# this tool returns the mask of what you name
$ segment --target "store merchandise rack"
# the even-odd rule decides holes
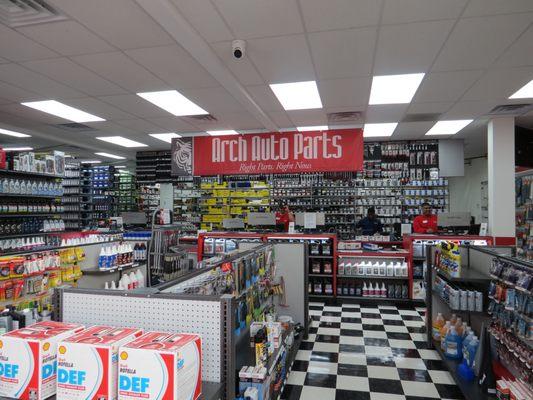
[[[70,160],[65,163],[65,178],[62,183],[63,185],[63,193],[62,202],[65,212],[64,218],[65,222],[65,228],[68,230],[81,230],[84,226],[84,221],[82,213],[88,207],[87,197],[83,196],[81,184],[81,166],[79,162],[74,160]]]
[[[526,260],[533,261],[533,169],[516,174],[515,184],[516,190],[516,232],[517,256]]]

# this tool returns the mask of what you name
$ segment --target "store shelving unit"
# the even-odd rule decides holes
[[[136,211],[138,207],[137,192],[135,178],[135,176],[129,173],[119,171],[115,175],[116,181],[115,192],[117,195],[118,201],[116,205],[118,215],[123,212],[129,212]]]
[[[516,174],[515,186],[516,188],[516,232],[517,256],[526,260],[533,260],[533,170],[528,170]]]

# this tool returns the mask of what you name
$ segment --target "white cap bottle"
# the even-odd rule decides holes
[[[124,274],[121,280],[121,283],[124,288],[124,290],[130,290],[131,288],[131,284],[130,280],[128,276],[128,274]]]
[[[110,289],[113,290],[117,290],[117,287],[115,281],[113,281],[115,280],[111,281],[111,285]]]
[[[144,276],[141,271],[140,268],[138,268],[135,274],[137,279],[138,287],[142,287],[141,288],[145,286],[145,283]]]
[[[132,270],[129,275],[128,277],[130,281],[130,283],[131,289],[135,289],[138,288],[138,284],[136,276],[134,272]]]

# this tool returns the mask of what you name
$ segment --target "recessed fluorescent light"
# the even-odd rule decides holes
[[[474,120],[472,119],[465,120],[455,120],[439,121],[424,135],[453,135],[457,133]]]
[[[124,157],[108,153],[102,152],[97,152],[94,154],[104,157],[113,159],[122,160],[126,158]]]
[[[297,129],[299,132],[312,131],[321,131],[330,129],[327,127],[329,126],[303,126],[301,127],[297,127]]]
[[[26,134],[8,130],[0,128],[0,134],[16,137],[21,138],[31,137],[31,135]]]
[[[363,130],[363,137],[389,137],[392,135],[398,124],[399,123],[372,123],[370,124],[365,124]]]
[[[23,105],[72,121],[80,123],[87,122],[91,122],[104,121],[106,120],[99,117],[85,112],[54,100],[45,100],[47,101],[26,102],[20,103]]]
[[[4,147],[1,149],[8,152],[11,151],[30,151],[34,149],[31,147]]]
[[[175,133],[156,133],[152,134],[149,134],[149,136],[151,136],[162,141],[169,143],[171,143],[172,139],[175,138],[181,138],[182,136]]]
[[[80,160],[80,163],[83,164],[98,164],[102,162],[103,161],[97,160]]]
[[[369,103],[370,105],[389,104],[403,104],[410,103],[425,74],[423,73],[416,73],[414,74],[376,76],[373,77]]]
[[[197,105],[175,90],[169,90],[167,91],[147,92],[141,93],[137,93],[137,95],[172,114],[176,116],[204,115],[209,113]]]
[[[533,80],[530,81],[530,82],[525,85],[520,89],[508,98],[511,99],[532,98],[533,98]]]
[[[114,165],[115,168],[119,169],[126,168],[126,166],[124,165]]]
[[[214,131],[206,131],[209,135],[214,136],[236,135],[239,135],[239,133],[234,130],[218,130]]]
[[[148,146],[144,144],[136,141],[131,140],[121,136],[110,136],[108,137],[97,137],[96,139],[100,140],[121,146],[130,148],[133,147],[146,147]]]
[[[323,108],[317,86],[315,81],[303,81],[305,82],[300,82],[276,84],[270,84],[270,88],[274,93],[285,110],[291,110],[310,109]]]

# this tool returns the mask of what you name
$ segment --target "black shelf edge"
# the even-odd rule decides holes
[[[17,214],[13,213],[13,214],[8,213],[4,214],[0,214],[0,218],[13,218],[34,217],[43,217],[60,215],[64,212],[54,212],[50,213],[27,213]]]
[[[309,273],[308,276],[311,277],[318,277],[331,278],[334,276],[331,274],[323,274]]]
[[[465,399],[470,400],[486,399],[495,398],[490,396],[482,391],[476,383],[476,379],[472,382],[468,382],[461,378],[457,372],[457,366],[460,365],[461,361],[455,360],[450,359],[445,356],[440,346],[440,342],[434,342],[434,347],[442,359],[443,362],[446,366],[456,384],[464,395]]]
[[[24,198],[28,198],[55,199],[60,198],[64,195],[58,194],[60,195],[46,195],[26,194],[4,193],[0,193],[0,197],[7,197]]]
[[[19,171],[15,170],[0,169],[0,173],[13,175],[24,176],[28,176],[38,178],[46,178],[59,179],[59,178],[63,179],[66,178],[62,175],[46,174],[34,172]]]
[[[409,277],[397,276],[385,276],[363,275],[362,276],[356,275],[343,275],[337,274],[337,279],[351,278],[352,279],[359,279],[380,280],[409,280]]]
[[[309,297],[316,298],[323,298],[332,299],[336,297],[332,294],[331,295],[315,294],[308,294]]]
[[[408,299],[390,298],[386,297],[358,296],[349,296],[339,295],[341,296],[336,296],[337,299],[342,299],[363,300],[381,301],[402,302],[412,302],[421,301],[421,299]]]
[[[51,235],[56,235],[66,233],[66,231],[52,231],[50,232],[29,233],[18,234],[12,235],[1,235],[0,239],[4,240],[5,239],[13,239],[18,238],[33,237]]]
[[[308,258],[314,258],[327,259],[331,259],[334,257],[330,255],[331,256],[325,255],[309,255]]]

